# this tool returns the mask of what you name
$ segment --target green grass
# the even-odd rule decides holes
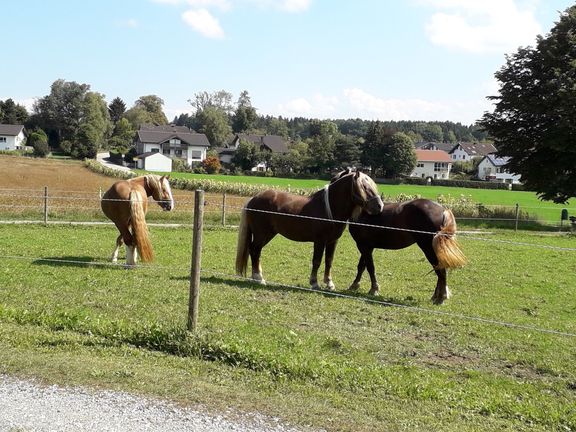
[[[471,263],[448,277],[454,297],[440,308],[429,303],[435,282],[419,249],[375,252],[383,301],[418,308],[408,309],[367,302],[367,280],[362,291],[345,299],[282,286],[260,286],[232,277],[236,231],[213,229],[204,232],[199,330],[194,336],[185,332],[189,282],[191,234],[189,229],[150,228],[158,262],[130,271],[102,264],[110,255],[116,234],[112,227],[28,226],[0,225],[0,252],[4,264],[0,269],[0,373],[39,377],[49,382],[90,385],[140,392],[216,409],[231,407],[278,416],[293,423],[349,431],[398,430],[493,431],[576,430],[576,338],[464,319],[460,315],[576,334],[576,312],[574,252],[486,241],[461,236],[461,244]],[[307,287],[312,245],[290,242],[278,236],[263,251],[263,269],[268,282]],[[347,232],[336,250],[334,279],[341,294],[354,277],[358,254]],[[486,239],[574,248],[574,237],[497,232]]]

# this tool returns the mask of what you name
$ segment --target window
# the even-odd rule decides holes
[[[192,150],[191,153],[191,158],[194,160],[201,160],[202,156],[202,151],[198,150]]]
[[[424,163],[417,163],[417,167],[420,168],[424,168]]]
[[[175,149],[175,156],[180,157],[182,156],[182,150],[180,149]]]
[[[164,148],[163,150],[163,154],[166,155],[170,155],[170,149],[168,148]]]
[[[0,138],[0,143],[6,143],[7,141],[6,137],[2,136]]]
[[[169,140],[170,144],[179,144],[181,143],[180,139],[176,139],[174,138]]]
[[[435,162],[434,165],[434,171],[438,171],[437,172],[441,171],[445,171],[447,170],[448,164],[444,162]]]
[[[159,153],[160,149],[156,148],[152,148],[154,149],[151,149],[151,153]]]

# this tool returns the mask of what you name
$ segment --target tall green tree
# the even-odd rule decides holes
[[[108,108],[103,95],[95,92],[88,92],[85,97],[83,103],[83,111],[78,130],[75,136],[75,140],[72,146],[72,156],[79,158],[94,158],[99,149],[104,149],[107,145],[107,141],[111,133],[112,129]]]
[[[409,175],[414,169],[416,167],[417,159],[413,143],[410,137],[406,134],[402,132],[396,132],[391,136],[386,145],[384,163],[382,167],[386,178],[396,178],[405,175]]]
[[[123,117],[126,111],[126,105],[124,101],[120,97],[116,97],[111,102],[108,107],[110,119],[116,125]]]
[[[0,124],[24,124],[28,119],[28,112],[24,106],[16,103],[10,97],[4,101],[0,101]]]
[[[207,108],[216,108],[221,110],[227,115],[231,115],[234,109],[232,101],[232,94],[224,90],[221,90],[210,93],[205,91],[194,94],[194,98],[187,100],[195,109],[197,114]]]
[[[370,124],[362,147],[361,162],[365,167],[371,167],[374,175],[383,175],[383,173],[386,157],[386,147],[394,132],[388,128],[382,121],[375,121]]]
[[[496,102],[494,111],[485,113],[480,124],[495,141],[499,155],[511,157],[506,167],[510,171],[520,175],[527,188],[536,191],[542,199],[563,203],[576,195],[576,116],[576,6],[572,6],[565,11],[547,36],[538,36],[535,47],[520,48],[515,54],[507,56],[505,64],[495,75],[500,84],[499,95],[488,98]]]
[[[229,141],[232,135],[232,129],[229,123],[227,114],[223,110],[216,107],[208,106],[197,114],[197,121],[200,126],[199,131],[205,134],[212,146],[223,146]]]
[[[309,169],[314,172],[323,173],[328,173],[335,164],[335,154],[336,142],[341,136],[336,124],[334,122],[325,120],[323,121],[315,120],[310,123],[310,128],[308,142],[310,155],[309,164]]]
[[[236,109],[233,116],[232,129],[234,133],[238,133],[250,130],[254,128],[257,117],[256,109],[252,106],[250,98],[247,91],[243,91],[240,95],[238,100]]]
[[[49,136],[53,137],[56,145],[65,140],[73,141],[78,130],[83,113],[84,107],[84,100],[91,87],[87,84],[80,84],[73,81],[68,82],[62,79],[58,79],[51,86],[50,94],[37,100],[33,108],[34,116],[34,124],[40,127],[47,132]]]
[[[146,96],[142,96],[135,102],[133,106],[124,113],[123,117],[129,120],[135,130],[139,129],[143,124],[156,125],[164,125],[168,123],[167,119],[163,111],[164,101],[159,97],[155,95],[148,95]]]
[[[114,125],[114,130],[110,139],[109,140],[109,148],[119,153],[124,154],[128,152],[133,143],[136,132],[131,123],[126,118],[122,118]]]

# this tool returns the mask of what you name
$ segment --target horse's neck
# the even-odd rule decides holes
[[[356,205],[352,202],[352,186],[347,180],[339,180],[329,186],[326,194],[329,200],[330,208],[332,213],[333,219],[346,220],[350,218]]]

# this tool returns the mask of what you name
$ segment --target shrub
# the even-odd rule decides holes
[[[214,174],[219,172],[221,168],[221,164],[219,158],[215,156],[208,156],[202,162],[202,166],[207,173],[210,174]]]

